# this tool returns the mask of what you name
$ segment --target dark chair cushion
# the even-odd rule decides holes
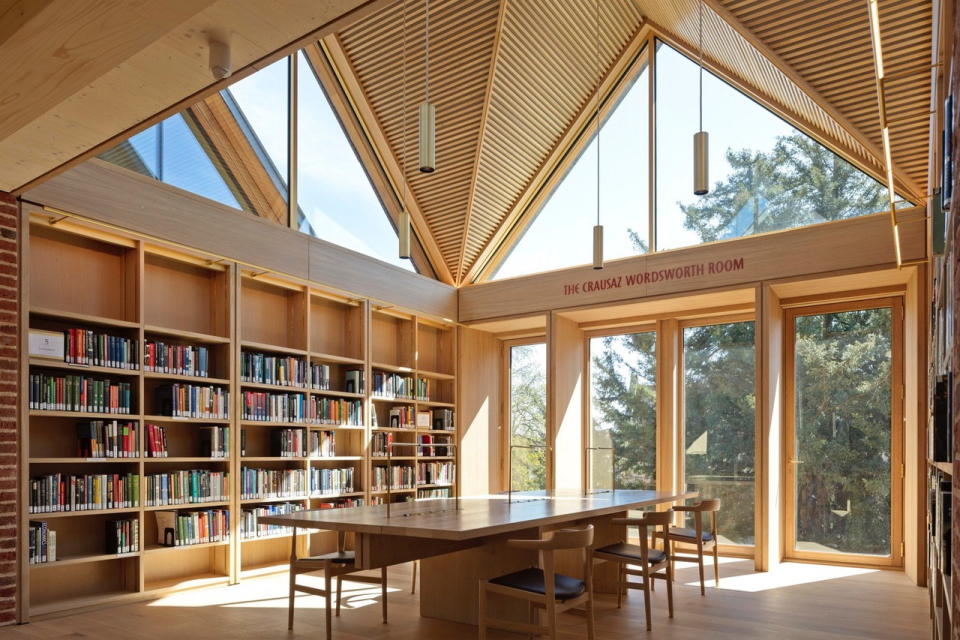
[[[696,532],[695,528],[681,528],[671,527],[669,530],[670,536],[674,538],[683,538],[688,539],[696,543]],[[703,541],[706,542],[713,540],[712,534],[708,531],[703,531],[701,536]]]
[[[544,575],[542,570],[538,568],[528,568],[491,579],[490,583],[522,590],[543,595],[546,593]],[[586,591],[586,586],[584,581],[560,574],[555,574],[555,595],[557,600],[564,601],[577,597]]]
[[[637,545],[620,542],[595,549],[595,551],[613,555],[638,562],[642,562],[642,552],[641,547]],[[665,560],[666,556],[665,552],[661,550],[648,548],[648,562],[651,564],[656,564]]]
[[[355,552],[351,550],[346,550],[341,552],[335,552],[302,558],[298,559],[298,561],[310,562],[324,562],[329,561],[341,564],[351,564],[355,562]]]

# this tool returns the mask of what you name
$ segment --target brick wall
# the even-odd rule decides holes
[[[953,195],[949,214],[950,226],[947,231],[948,238],[952,238],[952,251],[946,268],[953,269],[954,285],[953,298],[953,326],[948,328],[953,334],[953,347],[951,369],[954,374],[953,405],[953,440],[954,444],[953,467],[954,489],[952,493],[952,503],[953,525],[951,529],[952,562],[952,635],[954,639],[960,638],[960,528],[957,524],[960,511],[960,493],[956,482],[960,475],[960,383],[960,310],[960,219],[960,155],[960,127],[955,126],[952,143],[954,172],[953,179]],[[957,123],[960,110],[960,42],[960,6],[954,2],[954,32],[951,92],[954,97],[953,123]]]
[[[19,204],[13,196],[0,191],[0,625],[16,621],[17,548],[18,538],[17,532],[18,468],[17,464],[18,446],[17,411],[19,373],[18,369],[19,329]]]

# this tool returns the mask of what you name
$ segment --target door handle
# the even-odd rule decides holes
[[[792,464],[801,464],[804,462],[801,460],[796,459],[792,459],[788,461]]]

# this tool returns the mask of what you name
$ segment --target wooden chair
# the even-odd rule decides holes
[[[694,518],[694,527],[670,527],[668,536],[670,541],[681,544],[696,547],[696,555],[679,554],[674,551],[671,555],[671,563],[676,560],[697,561],[699,569],[701,595],[705,595],[704,566],[704,551],[712,551],[716,586],[719,586],[718,539],[717,514],[722,502],[718,499],[701,500],[698,504],[686,506],[673,506],[675,512],[692,513]],[[710,531],[705,531],[703,527],[703,513],[710,513],[711,517]],[[654,538],[663,538],[662,533],[654,533]]]
[[[296,547],[297,537],[294,528],[290,564],[288,618],[288,629],[293,630],[295,595],[298,591],[324,597],[326,613],[326,639],[330,640],[332,633],[331,604],[331,580],[336,577],[336,616],[340,615],[342,580],[344,575],[355,573],[360,570],[355,567],[355,552],[345,550],[345,532],[338,532],[338,551],[320,555],[301,558],[297,557]],[[387,567],[382,567],[379,577],[354,575],[351,580],[364,583],[379,584],[381,588],[383,624],[387,624]],[[325,583],[323,589],[297,584],[296,575],[323,570]]]
[[[652,528],[655,533],[657,527],[662,527],[661,535],[666,536],[673,514],[670,510],[663,512],[649,512],[638,518],[617,518],[612,520],[613,524],[639,527],[639,545],[630,544],[625,541],[594,549],[593,554],[594,559],[618,563],[617,608],[622,607],[622,599],[629,589],[643,590],[647,631],[652,629],[650,592],[654,579],[666,580],[669,617],[673,618],[674,613],[672,588],[673,572],[669,541],[665,546],[665,550],[661,551],[648,546],[648,528]],[[629,580],[629,576],[642,576],[642,581],[638,582]],[[639,570],[628,565],[640,566]]]
[[[491,579],[480,580],[478,611],[479,639],[486,640],[487,626],[534,635],[546,635],[553,639],[557,637],[557,615],[561,612],[584,603],[586,611],[588,640],[594,640],[594,630],[592,583],[592,561],[589,547],[592,543],[594,532],[593,524],[581,529],[566,529],[549,532],[545,538],[534,540],[509,540],[507,544],[516,548],[538,551],[540,555],[540,566],[521,570]],[[487,594],[498,594],[528,601],[529,623],[510,621],[489,617],[487,607]],[[584,564],[584,581],[555,573],[555,551],[564,549],[582,549]],[[542,608],[546,613],[546,625],[537,624],[537,615]]]

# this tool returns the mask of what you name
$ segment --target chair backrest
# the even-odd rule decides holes
[[[701,501],[697,504],[692,506],[692,510],[703,512],[714,512],[719,511],[721,504],[721,499],[706,499]]]
[[[551,550],[584,548],[592,545],[594,534],[594,526],[590,524],[585,527],[574,529],[563,529],[550,532],[542,539],[529,540],[509,540],[508,545],[516,547],[535,550]]]

